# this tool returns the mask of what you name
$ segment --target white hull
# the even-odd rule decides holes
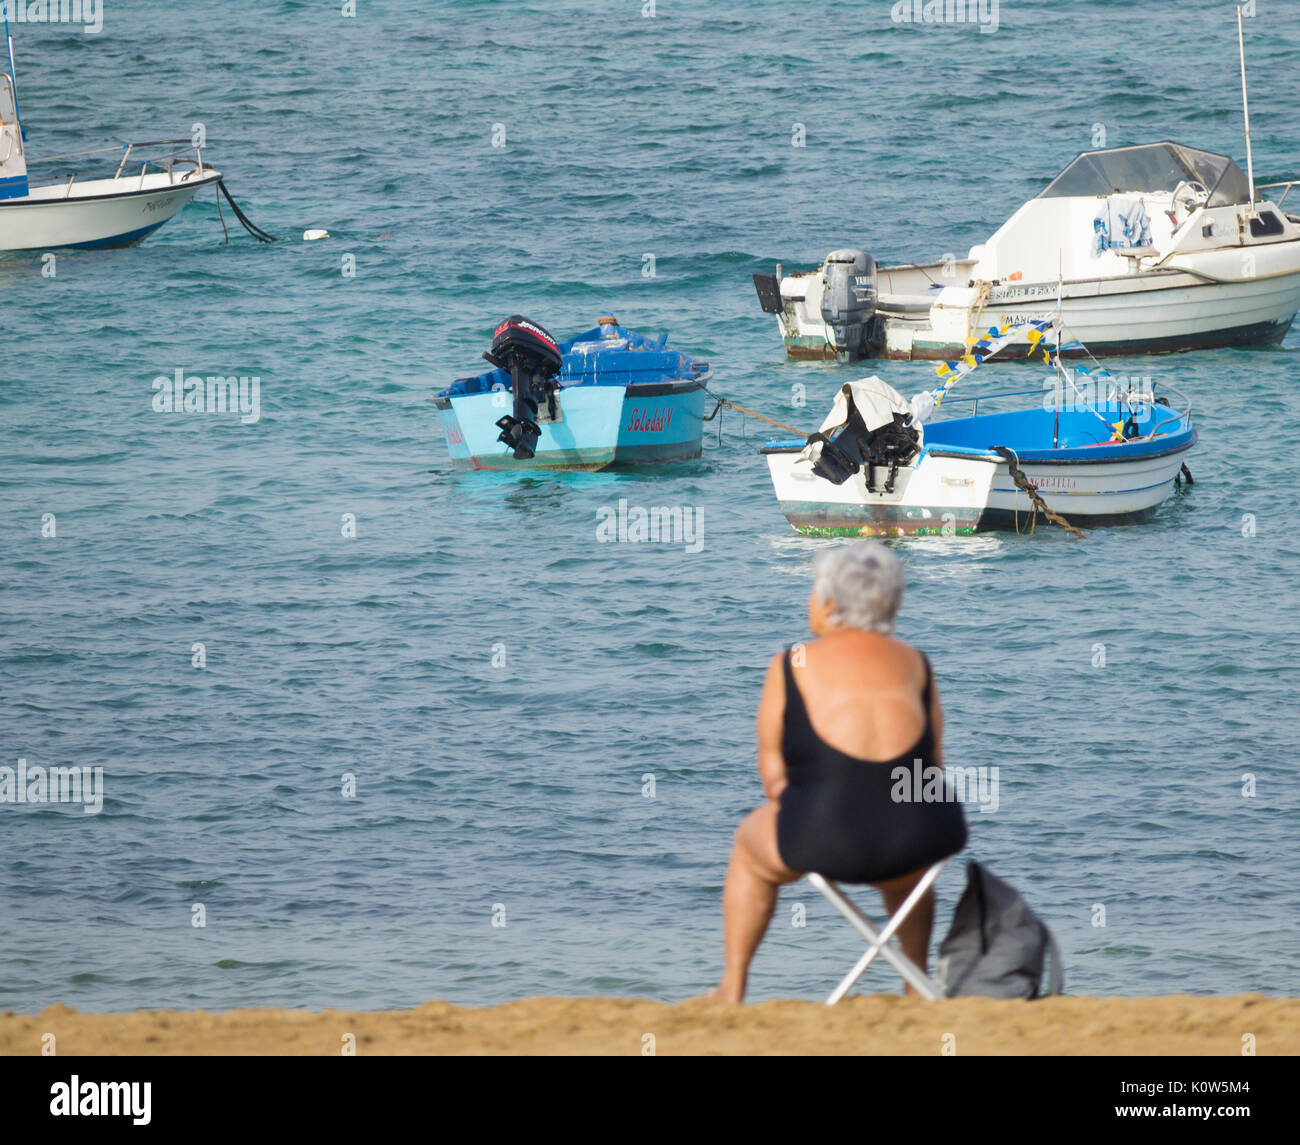
[[[1187,272],[1163,272],[1130,278],[1067,283],[1062,292],[1061,317],[1070,337],[1085,343],[1093,353],[1107,355],[1196,349],[1227,345],[1280,343],[1300,307],[1300,249],[1280,245],[1258,251],[1257,260],[1277,269],[1237,282],[1213,281]],[[882,313],[886,358],[948,360],[965,352],[967,338],[995,326],[1031,321],[1056,314],[1057,283],[995,288],[981,305],[973,288],[949,288],[924,316]],[[834,357],[826,325],[820,318],[820,284],[810,275],[798,281],[804,297],[779,319],[787,349],[792,357]],[[1007,358],[1015,359],[1017,346],[1028,349],[1022,341],[1011,343]]]
[[[820,270],[754,278],[763,309],[775,315],[791,358],[875,357],[954,360],[992,328],[1059,315],[1068,335],[1099,355],[1189,350],[1224,346],[1276,344],[1283,339],[1300,309],[1300,219],[1282,208],[1295,184],[1270,184],[1285,189],[1277,204],[1261,194],[1229,158],[1164,142],[1082,154],[1039,195],[1025,202],[988,240],[971,248],[966,259],[923,265],[876,266],[865,252],[845,248],[831,253]]]
[[[1210,282],[1189,273],[1156,274],[1127,279],[1072,284],[1063,294],[1061,314],[1069,335],[1099,354],[1200,348],[1242,342],[1275,343],[1284,337],[1300,307],[1300,250],[1284,248],[1276,253],[1289,256],[1272,275],[1233,282]],[[964,349],[972,306],[934,306],[928,325],[896,321],[886,335],[889,357],[938,357],[940,348]],[[989,326],[1052,315],[1056,306],[1054,284],[1048,302],[1025,291],[996,289],[975,325],[977,335]]]
[[[217,182],[221,174],[207,167],[201,174],[194,174],[187,180],[163,172],[33,188],[28,196],[0,201],[0,250],[45,250],[70,247],[94,248],[129,245],[138,242],[176,215],[201,189]]]
[[[1005,462],[988,458],[952,456],[940,450],[924,452],[913,465],[899,470],[893,492],[883,492],[886,470],[875,470],[876,492],[867,491],[865,475],[860,471],[840,486],[815,476],[796,450],[765,453],[780,509],[797,530],[808,535],[901,536],[912,535],[961,535],[993,529],[1027,526],[1034,510],[1028,495],[1016,486]],[[1081,526],[1135,522],[1149,518],[1172,493],[1187,450],[1181,449],[1158,456],[1087,464],[1022,463],[1020,468],[1046,504],[1073,524]]]

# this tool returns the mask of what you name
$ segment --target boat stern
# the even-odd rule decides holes
[[[937,454],[925,449],[912,465],[898,469],[892,489],[885,490],[889,472],[878,466],[873,473],[873,490],[867,487],[866,473],[861,470],[839,486],[814,474],[810,463],[802,459],[803,441],[773,441],[762,448],[782,513],[799,533],[809,536],[859,536],[863,537],[971,535],[978,530],[987,503],[997,458],[978,455]]]

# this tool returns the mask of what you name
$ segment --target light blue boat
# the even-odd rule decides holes
[[[456,468],[498,470],[529,468],[602,469],[610,466],[691,459],[700,455],[710,365],[667,347],[667,334],[652,338],[621,327],[611,315],[600,318],[598,326],[560,344],[529,320],[514,315],[497,328],[491,353],[483,355],[498,367],[478,376],[459,379],[434,397],[453,464]]]

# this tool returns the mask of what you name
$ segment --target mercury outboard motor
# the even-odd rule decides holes
[[[502,431],[497,439],[512,449],[515,460],[527,460],[534,457],[540,432],[536,419],[540,401],[547,400],[551,417],[555,416],[555,394],[558,384],[555,379],[562,367],[562,354],[554,338],[540,326],[518,315],[512,315],[495,329],[491,350],[483,354],[484,359],[511,374],[514,403],[513,414],[504,416],[495,423]]]
[[[850,358],[865,357],[868,330],[876,311],[877,295],[875,262],[871,255],[854,249],[842,249],[830,253],[825,260],[822,275],[823,289],[821,303],[821,314],[834,349]]]

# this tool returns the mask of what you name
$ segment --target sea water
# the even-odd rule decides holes
[[[205,195],[137,249],[103,252],[3,257],[6,345],[0,405],[0,766],[102,770],[101,810],[55,802],[1,805],[0,1007],[402,1007],[435,997],[475,1005],[534,994],[688,997],[715,983],[720,967],[720,889],[735,823],[760,800],[753,715],[768,658],[805,635],[811,558],[831,543],[799,538],[780,515],[757,446],[775,430],[728,412],[708,425],[702,459],[634,473],[454,473],[430,394],[477,371],[496,322],[520,312],[566,338],[607,313],[715,365],[715,390],[797,428],[814,429],[842,381],[875,371],[906,395],[934,383],[931,365],[790,363],[750,277],[856,245],[888,263],[965,254],[1082,150],[1170,138],[1244,159],[1233,10],[1217,0],[1001,2],[997,28],[891,21],[891,2],[460,2],[258,3],[203,8],[150,1],[106,8],[101,33],[27,22],[14,34],[31,158],[136,138],[207,137],[205,150],[251,218],[281,241],[259,246]],[[1201,440],[1188,461],[1196,480],[1142,527],[896,542],[909,581],[898,634],[931,654],[945,709],[949,762],[999,771],[996,812],[970,807],[971,855],[1019,888],[1060,939],[1075,993],[1295,993],[1300,987],[1297,750],[1300,409],[1295,332],[1279,348],[1118,359],[1111,372],[1177,385],[1192,397]],[[1261,182],[1300,175],[1299,10],[1263,4],[1248,25],[1256,175]],[[786,889],[753,975],[753,997],[819,997],[861,951],[855,936],[806,885]],[[259,415],[155,410],[155,379],[257,378]],[[688,510],[700,543],[621,541],[597,530],[621,506]],[[989,365],[975,390],[1039,388],[1039,369]],[[958,862],[940,880],[939,934],[964,881]],[[898,988],[874,968],[863,987]]]

